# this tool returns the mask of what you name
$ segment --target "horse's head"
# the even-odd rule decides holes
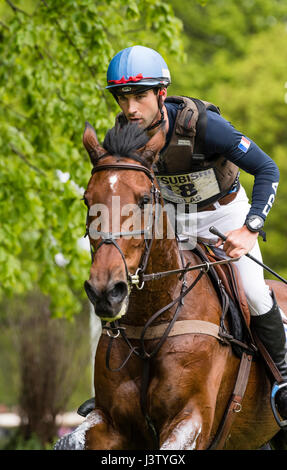
[[[93,258],[89,280],[85,282],[85,289],[90,300],[95,307],[96,314],[103,320],[112,321],[117,319],[126,313],[129,293],[133,277],[138,270],[146,261],[146,255],[149,249],[154,218],[154,208],[158,192],[155,186],[153,173],[151,168],[165,142],[165,133],[162,126],[150,139],[144,131],[134,124],[128,124],[122,128],[113,128],[107,134],[102,147],[98,141],[93,127],[86,123],[83,139],[84,145],[88,152],[93,165],[92,176],[89,182],[84,198],[88,209],[87,228],[93,253]]]

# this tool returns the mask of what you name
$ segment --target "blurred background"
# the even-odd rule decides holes
[[[260,242],[265,263],[286,278],[287,274],[286,252],[287,166],[286,152],[287,146],[287,5],[286,0],[109,0],[6,0],[0,3],[0,449],[50,449],[58,436],[76,425],[75,411],[81,403],[92,396],[92,352],[96,345],[99,326],[91,313],[83,287],[84,280],[88,277],[90,258],[88,246],[84,238],[86,210],[81,198],[90,176],[90,161],[81,143],[85,120],[95,126],[100,142],[114,122],[115,115],[120,109],[105,88],[105,75],[110,60],[120,49],[138,44],[154,48],[162,54],[170,69],[172,78],[169,94],[186,95],[210,101],[219,106],[222,115],[244,134],[254,140],[279,166],[281,177],[276,200],[266,222],[267,243]],[[253,177],[242,172],[240,178],[251,198]]]

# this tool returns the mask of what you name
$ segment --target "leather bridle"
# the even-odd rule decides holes
[[[125,268],[127,284],[130,290],[135,285],[140,290],[144,287],[144,281],[140,282],[141,275],[144,274],[147,266],[155,236],[155,225],[156,213],[153,214],[153,207],[157,208],[157,205],[160,201],[160,192],[155,186],[153,173],[146,167],[134,164],[129,164],[118,163],[114,164],[104,164],[93,167],[92,175],[97,172],[107,170],[130,170],[143,172],[147,175],[151,182],[151,187],[150,191],[152,204],[147,227],[141,230],[136,230],[124,232],[112,232],[94,231],[93,233],[102,239],[94,251],[91,244],[91,252],[92,262],[97,251],[105,244],[113,244],[119,252],[123,261]],[[116,241],[117,238],[128,236],[135,236],[138,235],[145,235],[145,249],[139,265],[134,275],[129,272],[124,253]],[[88,233],[88,226],[86,226],[87,231],[86,236]],[[146,241],[149,237],[149,243]]]
[[[145,274],[145,273],[155,236],[155,222],[157,217],[155,209],[154,214],[150,213],[149,222],[147,228],[141,230],[137,230],[125,232],[113,232],[93,231],[93,233],[102,239],[94,251],[91,245],[91,259],[93,264],[94,257],[96,253],[103,244],[113,244],[119,252],[124,262],[127,282],[131,288],[134,284],[140,291],[143,287],[145,282],[159,279],[170,275],[179,274],[183,277],[189,271],[201,269],[207,273],[210,265],[225,264],[231,262],[236,262],[240,258],[235,258],[218,261],[211,263],[205,261],[201,264],[189,267],[189,263],[184,267],[180,269],[166,271],[157,273]],[[146,247],[142,257],[138,268],[134,274],[129,273],[124,254],[115,239],[125,236],[134,236],[136,235],[145,235]],[[154,175],[150,169],[141,165],[117,163],[115,164],[104,164],[93,167],[92,171],[92,175],[97,172],[105,170],[124,170],[143,171],[148,177],[152,184],[150,189],[152,204],[156,209],[161,200],[160,191],[155,185],[154,180]],[[89,208],[88,210],[85,237],[89,235],[88,224]],[[147,244],[146,238],[150,238],[150,243]],[[104,158],[105,154],[99,158]]]

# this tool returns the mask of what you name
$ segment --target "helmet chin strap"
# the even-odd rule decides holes
[[[149,131],[157,127],[163,122],[164,118],[164,114],[162,109],[160,109],[161,117],[160,119],[153,124],[152,124],[144,129],[144,131]]]
[[[153,124],[152,124],[144,129],[145,131],[149,131],[159,126],[164,120],[163,104],[164,100],[163,101],[162,94],[163,94],[161,90],[159,90],[158,99],[158,104],[159,110],[161,114],[161,118]]]

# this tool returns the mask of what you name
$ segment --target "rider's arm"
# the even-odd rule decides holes
[[[252,204],[248,216],[253,215],[258,215],[265,219],[274,201],[279,179],[279,169],[272,159],[250,139],[237,130],[227,121],[221,116],[211,111],[206,111],[208,116],[205,137],[205,151],[209,154],[224,154],[226,158],[248,173],[252,174],[255,178],[252,196]]]

